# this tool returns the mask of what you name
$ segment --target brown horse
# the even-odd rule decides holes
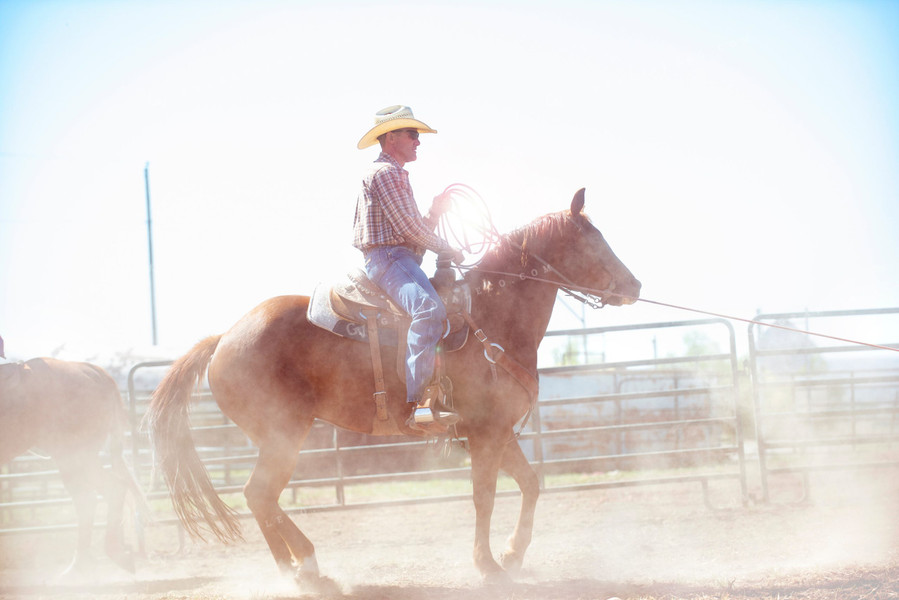
[[[278,505],[278,498],[293,473],[301,445],[316,418],[352,431],[371,433],[376,416],[371,355],[367,344],[345,339],[307,322],[308,297],[286,296],[266,300],[236,323],[226,334],[205,339],[173,365],[151,400],[148,418],[158,461],[166,477],[179,518],[192,533],[200,537],[203,524],[224,541],[239,536],[239,525],[233,513],[218,497],[198,457],[188,430],[187,411],[192,387],[207,369],[210,389],[221,410],[243,430],[259,448],[258,461],[244,489],[245,498],[281,571],[314,580],[319,576],[313,545]],[[538,346],[545,333],[559,287],[579,287],[613,305],[632,304],[639,295],[640,285],[583,213],[584,189],[577,192],[569,210],[544,216],[504,237],[465,277],[474,292],[471,316],[492,342],[503,347],[508,358],[536,379]],[[468,439],[476,513],[474,563],[484,577],[494,578],[520,566],[531,537],[539,483],[514,434],[514,428],[532,406],[533,394],[506,370],[498,369],[495,380],[482,346],[473,337],[460,350],[444,354],[444,366],[453,384],[455,405],[462,418],[458,434]],[[489,533],[499,469],[512,476],[521,489],[522,503],[518,522],[499,563],[491,555]],[[404,384],[395,373],[386,373],[390,412],[401,425],[412,408],[405,401]],[[408,435],[422,435],[401,426]]]
[[[64,484],[74,501],[78,525],[77,547],[73,560],[65,574],[86,574],[93,565],[90,549],[98,493],[102,494],[108,505],[105,551],[114,562],[130,572],[134,571],[133,558],[123,544],[123,516],[126,491],[132,491],[142,503],[143,497],[122,456],[127,419],[117,384],[105,370],[92,364],[37,357],[26,362],[0,365],[0,465],[33,448],[47,454],[55,461]],[[100,454],[107,441],[111,471],[107,472]]]

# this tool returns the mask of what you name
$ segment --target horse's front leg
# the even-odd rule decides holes
[[[473,557],[475,565],[483,577],[489,580],[505,578],[505,572],[492,556],[490,545],[490,525],[494,507],[498,473],[503,453],[502,442],[497,442],[496,432],[486,432],[479,435],[469,435],[472,471],[473,498],[476,514],[475,537]]]
[[[507,443],[502,458],[501,469],[511,476],[517,482],[522,494],[522,502],[519,517],[512,535],[508,540],[506,549],[501,557],[501,563],[504,569],[511,571],[517,571],[521,566],[525,552],[531,541],[537,500],[539,495],[539,481],[536,473],[527,460],[517,440]]]

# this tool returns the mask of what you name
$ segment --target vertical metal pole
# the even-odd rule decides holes
[[[131,368],[128,375],[129,418],[131,431],[131,454],[132,470],[136,481],[140,484],[141,479],[140,450],[139,445],[140,437],[139,426],[140,422],[137,417],[135,379],[135,371],[141,367],[140,363]],[[133,511],[134,515],[133,523],[140,556],[146,557],[145,520],[150,515],[144,515],[135,507]]]
[[[538,401],[534,407],[531,418],[530,423],[534,433],[534,443],[533,448],[537,474],[539,479],[539,490],[546,490],[545,471],[545,463],[544,440],[542,433],[542,425],[540,417],[540,406]]]
[[[157,346],[157,326],[156,313],[155,290],[154,262],[151,212],[149,178],[149,164],[148,161],[145,165],[144,175],[145,177],[145,187],[147,222],[149,261],[150,293],[151,316],[152,334],[152,344]]]
[[[582,346],[584,358],[582,364],[589,364],[588,339],[586,334],[582,336]],[[580,318],[582,327],[582,329],[586,330],[586,304],[581,303],[581,314]]]
[[[750,363],[750,376],[752,391],[755,425],[758,459],[763,503],[769,503],[768,475],[766,452],[767,452],[763,417],[765,413],[762,406],[762,395],[759,364],[761,357],[757,356],[754,328],[754,322],[748,327],[748,339]]]
[[[338,428],[334,426],[332,439],[335,456],[336,478],[337,480],[335,489],[336,493],[336,501],[339,506],[345,506],[346,502],[343,475],[343,470],[341,448],[339,440],[339,435]]]

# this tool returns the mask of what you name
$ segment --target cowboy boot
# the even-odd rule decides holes
[[[432,433],[445,433],[448,427],[457,423],[462,417],[451,408],[452,402],[451,396],[452,390],[451,382],[447,377],[443,377],[440,381],[436,381],[425,388],[424,393],[406,423],[410,428]]]

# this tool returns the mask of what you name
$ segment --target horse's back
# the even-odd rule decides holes
[[[35,374],[35,384],[33,388],[36,393],[57,403],[59,408],[93,407],[114,410],[114,406],[122,402],[116,382],[104,369],[91,363],[66,361],[53,358],[38,358],[27,361],[26,366]]]
[[[243,316],[222,336],[208,367],[208,380],[215,399],[224,412],[236,422],[240,421],[242,412],[265,412],[270,403],[254,402],[257,398],[277,396],[286,383],[285,379],[296,359],[296,342],[304,337],[304,333],[311,326],[306,319],[309,298],[305,296],[278,296],[264,301]]]
[[[15,411],[8,413],[4,430],[6,435],[17,439],[17,454],[36,447],[56,458],[86,453],[96,453],[103,447],[109,435],[116,433],[121,434],[125,424],[121,397],[115,380],[103,369],[89,363],[64,361],[59,359],[42,357],[29,360],[23,366],[24,372],[20,384],[15,391]]]
[[[305,336],[308,329],[312,327],[307,320],[306,313],[309,303],[309,297],[296,295],[274,297],[264,301],[240,318],[220,339],[210,365],[210,377],[226,365],[229,370],[239,370],[264,363],[271,363],[285,360],[285,355],[290,353],[296,340]]]
[[[346,413],[360,413],[360,408],[346,409],[346,405],[371,396],[371,363],[368,345],[347,340],[310,323],[306,316],[310,299],[306,296],[280,296],[264,301],[248,313],[223,335],[208,368],[208,378],[211,391],[220,408],[255,441],[268,429],[281,426],[291,429],[316,417],[356,430],[370,430],[371,422],[359,417],[347,418]]]

